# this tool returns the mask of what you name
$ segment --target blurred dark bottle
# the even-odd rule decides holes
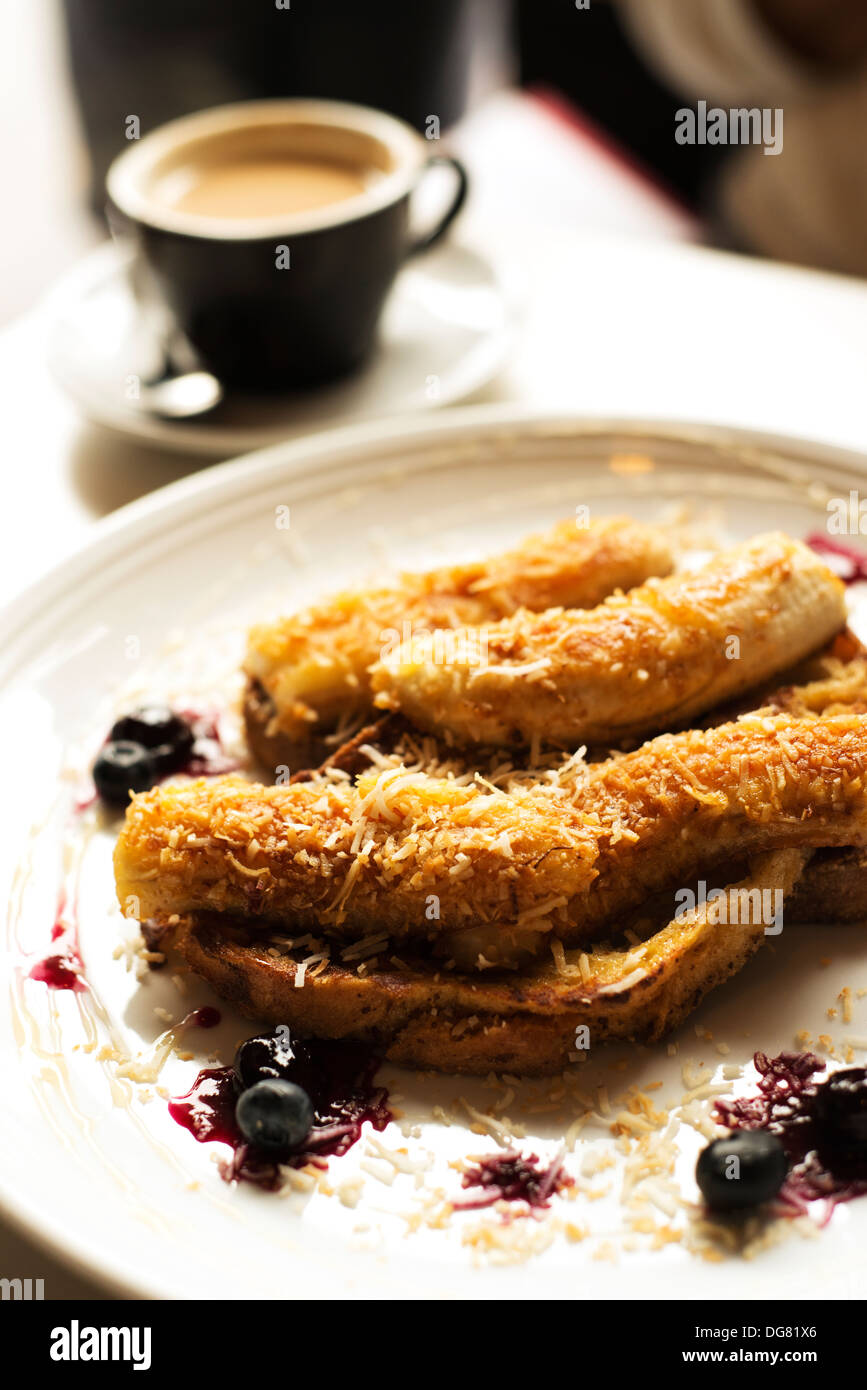
[[[380,107],[422,129],[428,117],[435,114],[444,130],[461,115],[465,107],[471,52],[472,0],[436,0],[430,4],[409,0],[206,0],[149,0],[143,4],[106,0],[63,0],[73,81],[92,163],[92,203],[101,212],[105,170],[125,144],[128,117],[138,116],[142,134],[178,115],[227,102],[272,97],[303,96],[345,100]]]

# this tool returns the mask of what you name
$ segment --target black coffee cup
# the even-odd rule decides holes
[[[430,143],[405,123],[385,113],[344,103],[301,100],[249,102],[214,109],[171,121],[135,143],[114,161],[107,175],[110,220],[117,235],[133,238],[137,248],[135,286],[144,308],[166,313],[172,334],[181,332],[201,364],[227,385],[250,390],[288,390],[330,381],[358,367],[371,352],[382,307],[396,274],[406,258],[432,246],[449,227],[467,195],[467,174],[456,159],[430,154]],[[215,216],[176,207],[173,190],[194,184],[198,171],[231,159],[235,167],[248,158],[335,162],[364,172],[364,190],[304,211],[264,216]],[[457,181],[450,202],[433,227],[419,234],[410,225],[410,198],[427,169],[440,164],[449,165]]]

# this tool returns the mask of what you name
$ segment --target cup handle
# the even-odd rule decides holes
[[[469,181],[466,170],[461,162],[453,156],[433,155],[427,161],[421,175],[422,179],[427,171],[436,166],[450,166],[456,177],[455,190],[451,201],[434,227],[414,240],[409,249],[408,255],[412,256],[426,251],[438,242],[448,229],[461,209],[467,197]]]

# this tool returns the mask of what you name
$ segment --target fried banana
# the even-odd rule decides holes
[[[867,715],[798,718],[757,714],[715,728],[659,737],[633,752],[591,767],[575,793],[545,785],[510,791],[392,768],[349,783],[261,787],[234,777],[157,787],[132,799],[114,856],[118,897],[127,914],[142,919],[211,911],[239,915],[248,921],[319,930],[338,939],[426,943],[464,968],[520,965],[555,937],[568,944],[586,942],[653,892],[692,881],[709,866],[777,848],[867,845]]]
[[[617,589],[628,589],[655,575],[668,575],[673,567],[670,546],[661,530],[619,516],[582,526],[565,520],[546,533],[529,537],[516,549],[475,563],[402,576],[390,587],[341,593],[326,602],[273,624],[256,626],[250,633],[245,663],[248,686],[246,717],[251,746],[263,762],[270,765],[313,766],[325,755],[324,737],[362,715],[372,704],[367,668],[410,633],[468,629],[505,618],[521,609],[537,611],[560,605],[576,608],[592,607]]]
[[[462,744],[521,745],[544,743],[573,748],[583,744],[610,745],[691,720],[724,700],[731,700],[824,645],[846,622],[843,584],[812,551],[799,542],[773,532],[719,554],[701,569],[652,580],[627,594],[611,596],[592,611],[523,612],[463,636],[446,660],[438,660],[430,637],[403,645],[372,668],[371,681],[378,707],[397,709],[420,729],[443,733]]]

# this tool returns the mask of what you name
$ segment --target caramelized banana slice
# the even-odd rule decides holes
[[[627,950],[598,950],[582,956],[576,951],[564,952],[564,974],[573,981],[581,975],[581,991],[578,1002],[598,1011],[621,1010],[634,1006],[636,989],[643,1004],[653,1006],[652,1038],[657,1038],[681,1020],[680,1004],[692,1006],[712,987],[730,976],[770,937],[777,936],[782,929],[783,906],[799,882],[811,851],[787,848],[756,856],[745,879],[716,891],[705,903],[679,914],[646,941]]]
[[[459,629],[496,621],[522,609],[539,611],[553,606],[592,607],[617,589],[628,589],[652,576],[670,574],[673,562],[669,545],[661,530],[617,516],[582,527],[565,520],[546,533],[529,537],[517,549],[478,562],[417,574],[404,574],[390,587],[340,593],[328,601],[276,623],[255,627],[250,633],[244,669],[251,683],[246,716],[253,746],[266,762],[279,752],[279,746],[262,744],[262,738],[283,737],[282,751],[292,766],[322,751],[310,744],[371,707],[368,668],[411,631]]]
[[[396,769],[359,778],[356,785],[304,783],[266,788],[232,777],[161,786],[132,799],[115,852],[117,892],[126,912],[141,919],[200,911],[235,913],[266,923],[286,922],[324,929],[345,940],[357,940],[375,932],[396,940],[437,938],[443,931],[495,920],[501,941],[522,940],[521,914],[544,915],[548,899],[560,901],[570,885],[586,887],[596,875],[597,837],[584,826],[582,817],[528,791],[514,795]],[[532,943],[536,931],[522,933]]]
[[[208,911],[237,914],[255,922],[319,929],[342,940],[434,941],[436,950],[465,968],[521,964],[554,936],[569,944],[599,938],[600,928],[662,888],[690,883],[710,866],[774,848],[867,845],[867,715],[803,718],[754,715],[716,728],[662,736],[633,752],[589,768],[585,784],[572,796],[546,783],[508,793],[394,768],[347,785],[252,786],[235,777],[159,787],[132,799],[114,857],[120,904],[138,919]]]
[[[431,638],[405,644],[372,669],[372,685],[380,707],[398,709],[420,728],[446,733],[459,742],[496,745],[548,742],[556,745],[609,744],[686,721],[758,684],[823,645],[846,621],[844,590],[840,580],[804,544],[777,533],[761,536],[714,557],[703,569],[652,580],[587,612],[552,610],[539,616],[525,612],[467,635],[447,660],[438,660]]]

